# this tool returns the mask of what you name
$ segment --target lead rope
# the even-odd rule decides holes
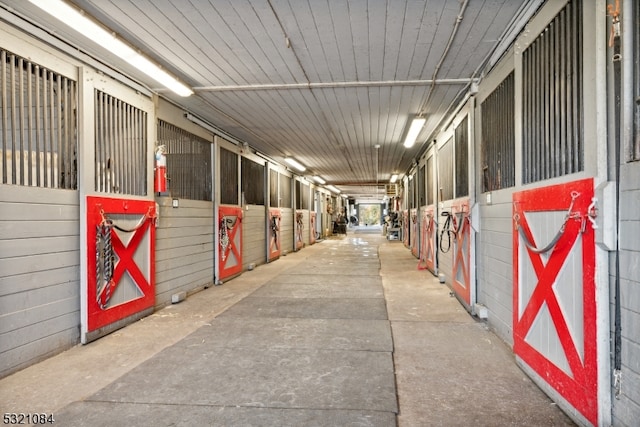
[[[616,399],[620,399],[622,392],[621,350],[622,346],[621,307],[619,237],[620,188],[620,174],[621,154],[620,127],[619,123],[621,110],[621,65],[620,42],[620,24],[619,17],[620,5],[618,0],[615,1],[615,9],[613,5],[607,5],[607,12],[612,18],[610,44],[613,48],[613,58],[612,56],[614,79],[614,120],[615,158],[616,206],[615,208],[616,226],[615,270],[614,335],[614,394]]]
[[[219,232],[220,236],[220,244],[222,252],[221,257],[222,261],[226,261],[226,252],[230,242],[228,233],[227,228],[227,217],[223,216],[220,224],[220,228]]]
[[[96,230],[96,301],[101,310],[105,310],[112,296],[115,285],[113,281],[114,261],[113,249],[111,235],[113,226],[113,222],[109,219],[105,218],[103,214],[103,220]]]

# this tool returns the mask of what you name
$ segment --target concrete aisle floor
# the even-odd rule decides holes
[[[351,232],[347,237],[326,240],[251,271],[218,287],[207,289],[89,345],[76,347],[8,377],[0,381],[0,409],[4,412],[53,413],[58,426],[192,426],[196,425],[317,426],[432,426],[573,425],[517,367],[509,349],[482,324],[471,318],[441,284],[428,273],[416,269],[417,260],[398,242],[388,242],[377,234]]]

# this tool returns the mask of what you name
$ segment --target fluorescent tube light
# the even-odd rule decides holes
[[[134,50],[131,46],[118,39],[115,35],[96,22],[84,15],[81,11],[61,0],[28,0],[32,3],[78,32],[113,53],[177,94],[184,97],[192,95],[193,91],[154,63]]]
[[[398,178],[398,174],[393,174],[390,179],[390,183],[394,183],[396,182]]]
[[[298,171],[303,172],[306,170],[306,167],[293,158],[289,157],[287,157],[283,160],[291,166],[298,170]]]
[[[318,183],[323,185],[326,184],[326,181],[322,178],[319,176],[313,176],[313,179]]]
[[[341,191],[334,186],[332,185],[328,185],[324,187],[328,189],[331,191],[339,194]]]
[[[414,145],[419,134],[426,121],[426,118],[414,118],[412,122],[409,130],[406,135],[404,143],[405,148],[410,148]]]

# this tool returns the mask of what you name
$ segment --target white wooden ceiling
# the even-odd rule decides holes
[[[0,6],[45,29],[89,54],[103,59],[113,67],[161,94],[190,112],[275,160],[291,155],[307,166],[309,175],[320,175],[329,183],[351,193],[384,194],[381,184],[387,183],[391,174],[405,172],[456,99],[467,87],[527,0],[284,0],[73,0],[75,4],[192,87],[196,94],[186,99],[173,95],[72,29],[45,15],[25,0],[0,0]],[[412,116],[423,113],[427,121],[414,148],[407,150],[402,146],[402,137]],[[456,36],[450,41],[458,20]]]

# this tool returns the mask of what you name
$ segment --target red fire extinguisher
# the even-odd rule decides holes
[[[161,145],[156,148],[155,157],[155,181],[154,179],[155,189],[154,187],[155,192],[159,194],[167,192],[167,186],[166,163],[165,146]]]

